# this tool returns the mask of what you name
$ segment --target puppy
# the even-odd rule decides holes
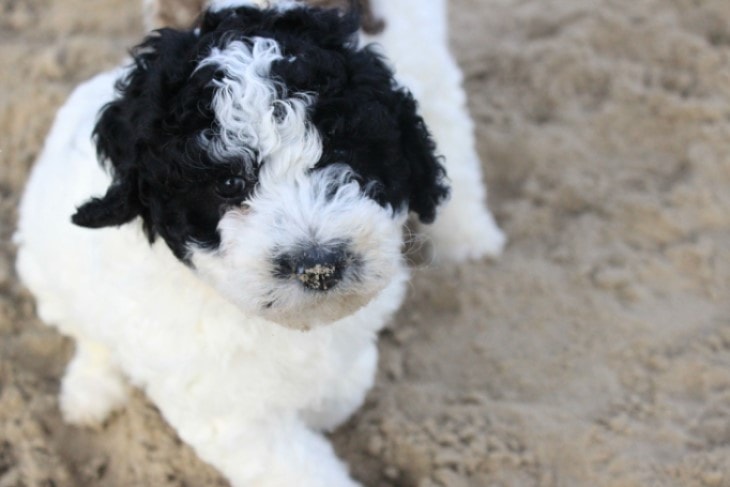
[[[127,400],[127,381],[144,390],[182,439],[237,486],[357,486],[322,434],[342,423],[361,403],[375,376],[377,333],[402,302],[408,273],[402,256],[403,226],[410,212],[429,224],[450,192],[435,144],[410,92],[403,88],[376,49],[357,45],[357,17],[288,2],[262,8],[251,3],[227,1],[212,5],[194,31],[160,30],[135,48],[131,65],[98,76],[78,87],[58,114],[22,199],[17,237],[19,274],[37,298],[39,316],[76,340],[76,352],[62,380],[60,402],[65,419],[78,425],[100,423]],[[457,89],[441,94],[457,119],[442,119],[444,146],[468,164],[455,175],[468,194],[453,199],[457,220],[433,231],[435,245],[455,243],[448,255],[460,258],[498,252],[504,240],[483,204],[479,180],[471,194],[463,174],[479,175],[469,125],[464,126],[463,94]],[[428,84],[412,84],[428,97]],[[459,82],[445,71],[446,83]]]

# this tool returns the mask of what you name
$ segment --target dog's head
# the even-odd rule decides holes
[[[119,96],[103,109],[94,132],[100,159],[107,162],[114,179],[105,196],[87,201],[72,218],[77,225],[94,228],[122,225],[140,216],[150,239],[161,236],[174,254],[240,308],[288,326],[298,327],[336,321],[362,307],[402,271],[402,226],[410,210],[427,223],[434,219],[437,206],[447,195],[443,169],[434,153],[435,148],[412,96],[395,82],[391,71],[372,49],[357,47],[357,18],[333,10],[291,5],[272,9],[241,7],[206,11],[198,28],[191,31],[160,30],[134,49],[134,63],[118,85]]]

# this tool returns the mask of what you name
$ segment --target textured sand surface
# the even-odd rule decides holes
[[[370,486],[523,487],[730,487],[730,2],[723,0],[456,0],[452,2],[453,45],[463,66],[493,206],[511,241],[502,260],[441,269],[417,268],[407,303],[381,341],[381,365],[377,383],[362,411],[333,437],[357,477]],[[179,441],[141,394],[97,432],[64,426],[55,402],[59,377],[74,345],[37,321],[32,300],[14,278],[11,237],[19,193],[55,110],[76,83],[115,63],[142,32],[137,0],[0,0],[0,446],[0,487],[41,486],[226,486]]]

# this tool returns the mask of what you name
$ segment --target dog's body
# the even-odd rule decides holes
[[[407,216],[403,203],[426,218],[432,209],[412,188],[409,202],[398,202],[395,190],[374,203],[364,176],[355,183],[340,163],[318,169],[328,145],[313,149],[312,122],[301,125],[308,130],[297,136],[283,133],[287,121],[296,121],[298,97],[285,98],[292,112],[270,115],[281,126],[271,148],[257,131],[256,154],[269,153],[270,161],[260,164],[256,191],[248,204],[226,206],[210,243],[200,230],[181,247],[170,224],[150,213],[128,214],[127,200],[99,208],[123,186],[124,162],[115,160],[126,148],[102,147],[100,152],[114,163],[113,178],[101,167],[90,135],[96,131],[98,145],[105,145],[107,115],[96,118],[105,105],[116,98],[114,81],[129,74],[129,68],[105,73],[78,87],[59,113],[28,184],[20,209],[18,271],[37,299],[39,316],[76,340],[77,351],[62,382],[61,407],[67,421],[80,424],[99,423],[126,401],[125,379],[144,390],[183,439],[236,486],[356,486],[320,432],[335,428],[358,408],[373,380],[377,360],[376,335],[403,300],[408,272],[398,252],[402,240],[400,229]],[[438,253],[458,259],[498,253],[504,240],[482,203],[484,195],[458,71],[446,48],[445,19],[441,1],[389,0],[378,7],[389,24],[380,41],[398,67],[400,78],[419,96],[423,113],[447,161],[454,194],[441,219],[429,230]],[[257,279],[262,260],[248,254],[259,248],[281,252],[301,243],[304,233],[316,240],[316,249],[348,246],[348,260],[338,263],[336,280],[317,263],[318,274],[302,274],[292,267],[296,279],[278,275]],[[197,139],[209,154],[231,156],[225,131]],[[412,41],[438,38],[433,50],[413,56]],[[434,205],[441,195],[437,170],[425,184]],[[249,228],[257,217],[264,223],[280,218],[278,230],[267,233]],[[313,155],[304,172],[294,167],[310,151]],[[242,48],[255,60],[258,40]],[[73,225],[68,218],[76,213],[75,221],[84,226],[113,227],[93,230]],[[262,307],[257,287],[271,288]],[[235,265],[256,266],[256,272],[236,272]],[[93,200],[77,211],[77,205],[107,191],[105,198]],[[240,46],[227,40],[218,55]],[[428,37],[418,26],[431,22]],[[294,157],[285,143],[298,144]],[[124,111],[126,100],[110,106]],[[294,213],[279,205],[300,206]],[[163,236],[150,245],[148,236]],[[420,16],[398,16],[418,10]],[[212,54],[202,67],[216,61]],[[109,213],[125,211],[123,218]],[[239,289],[251,290],[239,298]]]

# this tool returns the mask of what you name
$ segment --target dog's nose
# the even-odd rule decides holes
[[[293,254],[285,254],[275,258],[276,276],[283,278],[292,278],[301,282],[304,287],[317,291],[327,291],[336,285],[342,278],[343,273],[347,266],[349,257],[344,245],[336,245],[332,246],[313,246]]]

